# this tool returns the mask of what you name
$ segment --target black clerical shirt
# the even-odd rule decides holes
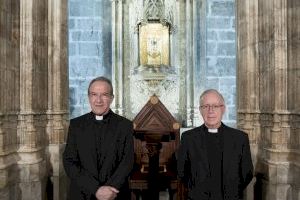
[[[95,132],[93,133],[95,137],[95,149],[97,153],[96,156],[97,154],[97,168],[98,172],[101,171],[102,162],[101,161],[101,147],[103,146],[102,144],[105,131],[104,129],[103,131],[103,122],[95,122],[95,126],[96,126],[94,130]]]
[[[209,192],[210,200],[222,200],[223,198],[222,188],[223,182],[222,168],[223,152],[223,136],[219,129],[217,133],[211,133],[206,130],[205,136],[206,140],[207,150],[207,154],[209,165],[209,176],[207,181],[208,185],[207,185]]]
[[[103,156],[101,152],[105,152],[105,150],[103,148],[105,147],[104,143],[106,134],[108,126],[107,125],[109,121],[111,115],[111,111],[110,111],[105,115],[104,115],[102,120],[97,120],[95,115],[92,112],[91,114],[93,121],[94,128],[92,128],[94,137],[95,137],[95,148],[97,159],[97,168],[99,175],[99,180],[104,180],[105,178],[106,177],[101,177],[101,173],[99,173],[101,170],[104,161]]]

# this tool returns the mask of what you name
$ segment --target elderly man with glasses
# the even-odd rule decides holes
[[[250,150],[248,135],[241,131],[227,126],[221,121],[226,108],[223,96],[216,90],[210,89],[203,92],[200,97],[200,112],[204,120],[204,124],[191,130],[187,131],[182,134],[181,143],[178,152],[178,161],[177,165],[179,177],[188,189],[187,199],[194,200],[239,200],[243,199],[243,192],[252,179],[253,175],[253,167]]]

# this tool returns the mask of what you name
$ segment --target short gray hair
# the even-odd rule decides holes
[[[91,82],[89,84],[88,91],[88,95],[90,92],[90,88],[93,83],[97,81],[102,81],[107,83],[110,87],[110,95],[114,96],[112,95],[114,95],[113,92],[113,88],[111,80],[103,76],[98,76],[100,77],[97,77],[91,80]]]
[[[215,89],[208,89],[206,90],[201,94],[199,99],[200,103],[201,106],[204,96],[207,95],[209,93],[213,93],[217,94],[223,103],[225,104],[225,101],[223,96],[220,92]]]

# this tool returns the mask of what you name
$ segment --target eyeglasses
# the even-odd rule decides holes
[[[201,105],[200,108],[205,111],[211,110],[214,111],[224,106],[225,105]]]
[[[107,93],[99,94],[92,92],[90,93],[89,94],[90,98],[94,99],[99,98],[106,100],[110,99],[112,96],[111,94]]]

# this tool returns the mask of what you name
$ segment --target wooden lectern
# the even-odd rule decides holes
[[[129,180],[132,197],[132,200],[141,198],[144,200],[159,200],[159,191],[168,191],[170,199],[181,199],[180,195],[179,195],[181,187],[179,181],[177,180],[176,167],[176,158],[175,154],[179,144],[180,136],[179,130],[180,126],[179,124],[161,102],[154,94],[138,114],[133,121],[134,123],[134,136],[135,159],[135,166]]]

